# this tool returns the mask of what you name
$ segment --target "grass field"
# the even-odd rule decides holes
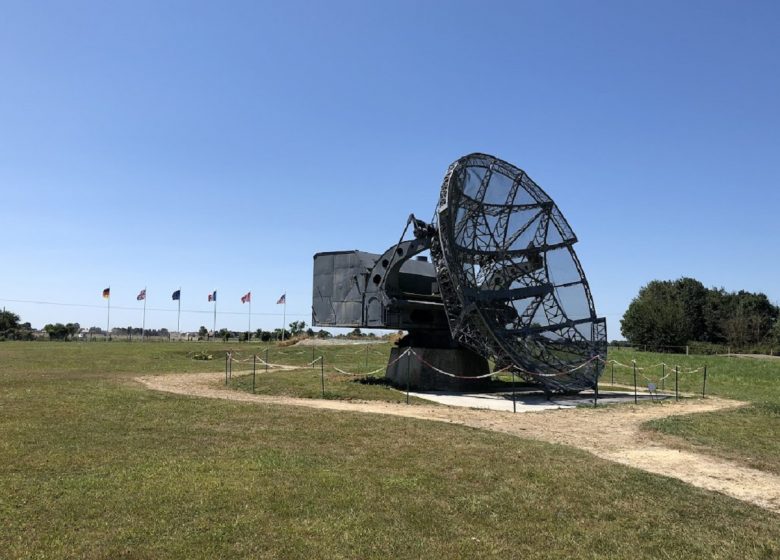
[[[649,366],[662,362],[679,366],[682,372],[708,365],[706,393],[751,402],[751,406],[733,410],[683,416],[675,416],[646,423],[647,428],[669,436],[665,442],[675,447],[716,455],[752,467],[780,474],[780,364],[780,360],[768,358],[739,358],[719,356],[692,356],[611,350],[610,358],[627,365],[636,360],[638,367]],[[681,391],[698,393],[702,390],[703,372],[680,375],[679,384]],[[616,383],[633,384],[633,370],[617,366],[615,370]],[[644,371],[645,376],[638,379],[645,388],[649,378],[660,387],[661,368]],[[665,380],[666,389],[674,389],[674,373]],[[605,382],[611,381],[611,365],[601,378]],[[667,374],[674,369],[666,369]]]
[[[0,552],[2,558],[278,558],[515,558],[532,556],[542,558],[775,558],[780,556],[780,524],[775,514],[672,480],[610,463],[576,450],[463,427],[409,419],[235,403],[150,392],[131,380],[134,375],[150,373],[224,371],[224,361],[192,361],[191,354],[208,348],[216,356],[227,348],[218,344],[2,343],[0,347]],[[362,366],[357,351],[331,348],[323,350],[327,364],[336,364],[341,356],[348,372]],[[311,354],[294,354],[294,347],[277,356],[306,363]],[[728,390],[725,374],[719,390]]]
[[[229,383],[232,388],[251,392],[254,377],[255,393],[304,398],[350,399],[379,400],[393,402],[406,402],[406,395],[384,383],[384,373],[391,344],[378,344],[308,347],[290,347],[280,348],[263,346],[254,351],[242,351],[236,353],[237,358],[243,361],[234,365],[233,374]],[[257,362],[255,375],[250,375],[253,368],[251,353],[257,353],[259,359],[265,359],[267,350],[268,362],[289,365],[302,365],[301,369],[293,371],[266,370],[261,362]],[[411,397],[409,403],[429,402]],[[317,359],[321,356],[324,361],[324,369]]]

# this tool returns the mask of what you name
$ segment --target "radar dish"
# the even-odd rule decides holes
[[[606,321],[596,315],[589,286],[573,247],[578,239],[553,200],[522,170],[495,157],[483,154],[472,154],[461,158],[451,165],[444,179],[434,220],[436,232],[431,238],[431,250],[445,312],[452,336],[456,341],[495,362],[494,369],[511,368],[527,380],[540,384],[549,392],[575,392],[595,386],[602,366],[598,358],[606,353]]]

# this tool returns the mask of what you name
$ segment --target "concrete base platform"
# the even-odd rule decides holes
[[[409,393],[413,396],[450,406],[513,412],[512,392],[478,393],[461,393],[442,391],[418,391]],[[520,391],[516,393],[515,404],[517,412],[531,412],[555,409],[572,408],[579,406],[594,406],[594,392],[589,390],[576,395],[560,396],[553,396],[549,401],[542,391]],[[634,402],[634,392],[604,391],[599,391],[598,405],[617,404],[621,403],[626,404]],[[646,393],[638,395],[638,400],[642,402],[669,399],[670,395],[651,395]]]
[[[483,357],[465,348],[449,349],[416,347],[412,348],[419,358],[411,355],[398,359],[407,347],[392,347],[390,357],[390,363],[384,376],[396,387],[404,389],[408,386],[413,390],[422,391],[478,391],[489,384],[489,378],[479,379],[466,379],[448,376],[438,372],[427,364],[454,375],[461,376],[480,376],[490,372],[489,364]]]

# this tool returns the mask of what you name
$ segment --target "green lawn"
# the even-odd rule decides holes
[[[664,362],[672,367],[664,372],[669,375],[664,383],[666,389],[674,390],[674,365],[680,366],[679,385],[681,391],[701,394],[703,383],[703,371],[692,373],[685,372],[707,366],[707,377],[706,394],[727,397],[757,403],[771,403],[780,404],[780,360],[774,359],[744,358],[731,358],[723,356],[712,356],[669,354],[618,349],[610,349],[609,358],[629,366],[634,358],[638,367],[652,366]],[[661,386],[662,369],[658,367],[637,374],[640,388],[646,387],[648,382],[652,381]],[[633,384],[633,369],[615,366],[615,383]],[[607,366],[601,378],[602,385],[611,381],[611,364]]]
[[[320,368],[311,369],[305,368],[293,371],[271,371],[266,373],[259,369],[254,377],[255,394],[277,395],[300,398],[319,398],[353,400],[378,400],[390,402],[406,402],[406,394],[388,385],[380,375],[370,376],[349,376],[330,371],[324,373],[324,396],[323,392],[323,381]],[[231,388],[252,393],[253,377],[251,373],[237,374],[234,370],[234,374],[228,383]],[[435,406],[435,403],[411,396],[409,400],[410,404],[423,404]]]
[[[778,516],[721,495],[602,460],[576,450],[453,425],[400,418],[198,399],[152,392],[131,381],[133,375],[152,372],[222,370],[224,361],[198,362],[188,357],[206,344],[44,343],[0,343],[0,558],[523,558],[777,558],[780,554],[780,527]],[[215,355],[224,347],[208,345]]]
[[[753,404],[744,408],[710,413],[671,417],[646,423],[645,428],[669,436],[665,442],[676,447],[716,455],[752,467],[780,474],[780,372],[780,360],[751,358],[732,358],[720,356],[690,356],[617,350],[610,352],[610,358],[628,365],[635,359],[639,367],[652,365],[662,362],[681,366],[681,370],[689,371],[708,364],[707,394],[740,399]],[[680,390],[699,393],[702,389],[703,372],[680,375]],[[633,370],[616,366],[616,382],[633,384]],[[661,369],[642,372],[660,386]],[[664,381],[667,389],[674,387],[674,373]],[[602,377],[603,382],[611,381],[611,364]],[[639,375],[640,381],[645,388],[648,380]]]
[[[254,377],[255,393],[303,398],[323,398],[323,377],[324,381],[324,399],[338,399],[381,400],[391,402],[406,402],[406,395],[384,383],[384,372],[392,344],[383,344],[310,347],[280,347],[265,345],[239,348],[233,353],[238,362],[234,362],[229,384],[234,389],[251,392]],[[273,369],[266,370],[262,359],[272,364],[301,365],[300,369],[294,371]],[[424,403],[430,405],[434,403],[411,397],[410,404]],[[324,361],[323,368],[318,360],[321,356]],[[253,355],[257,355],[257,360],[253,362]]]
[[[776,404],[761,403],[747,407],[725,411],[695,415],[675,416],[647,423],[646,427],[673,437],[667,441],[676,447],[708,453],[739,462],[747,466],[771,472],[780,475],[780,405]]]

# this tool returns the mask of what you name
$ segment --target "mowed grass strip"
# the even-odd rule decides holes
[[[399,418],[236,403],[152,393],[128,380],[60,377],[29,384],[3,372],[0,399],[0,549],[6,558],[51,557],[106,558],[486,558],[491,557],[610,558],[770,558],[780,554],[780,525],[777,517],[757,508],[671,480],[609,463],[575,450],[457,426]]]
[[[649,422],[644,427],[671,436],[664,441],[677,448],[707,453],[738,462],[746,466],[774,473],[780,475],[780,404],[760,403],[755,405],[724,411],[693,415],[675,416]]]
[[[457,426],[399,418],[236,403],[148,392],[130,379],[137,373],[203,370],[224,363],[190,363],[189,349],[126,345],[0,344],[0,549],[3,557],[165,558],[486,558],[490,557],[587,558],[773,558],[780,554],[780,526],[777,515],[676,481],[599,460],[575,450]]]
[[[0,357],[4,366],[15,372],[40,377],[52,374],[73,373],[81,376],[136,373],[141,374],[224,371],[226,353],[230,352],[243,363],[233,365],[235,370],[251,368],[251,358],[254,353],[261,359],[267,358],[269,362],[306,367],[313,360],[323,357],[326,371],[335,372],[334,366],[348,372],[361,375],[386,366],[392,345],[388,343],[281,347],[271,343],[173,342],[8,342],[0,345]],[[211,355],[212,360],[195,360],[195,354]]]
[[[348,400],[377,400],[389,402],[406,402],[406,393],[385,383],[382,376],[351,376],[330,372],[324,373],[324,396],[322,387],[323,381],[320,369],[303,368],[295,371],[271,371],[267,373],[259,369],[254,376],[255,394],[282,396],[297,398],[317,398]],[[244,372],[237,374],[234,370],[234,375],[228,382],[230,388],[251,393],[253,386],[253,374]],[[434,402],[410,396],[409,404],[425,404],[431,406],[438,406]]]
[[[405,395],[382,384],[362,384],[356,381],[362,374],[383,368],[389,355],[391,344],[300,346],[279,347],[274,344],[198,343],[116,343],[7,342],[0,345],[1,364],[22,375],[26,383],[62,378],[65,373],[69,379],[119,377],[129,374],[180,372],[225,371],[224,355],[228,351],[244,363],[233,364],[235,374],[230,383],[237,389],[251,392],[251,378],[245,374],[251,369],[250,357],[255,354],[274,363],[300,365],[303,369],[293,372],[271,371],[267,374],[259,363],[256,379],[257,393],[308,398],[321,398],[321,389],[318,369],[305,367],[313,360],[321,356],[325,359],[326,398],[405,401]],[[723,457],[751,467],[777,472],[780,459],[777,434],[780,428],[776,405],[780,405],[780,360],[652,353],[610,348],[609,357],[629,366],[635,358],[639,367],[648,367],[663,362],[679,366],[685,371],[708,365],[707,393],[752,401],[753,405],[742,409],[667,419],[647,424],[646,428],[668,438],[664,441],[669,445]],[[702,387],[703,375],[702,371],[695,373],[682,373],[679,378],[680,391],[698,393]],[[640,391],[651,381],[661,387],[661,367],[639,372]],[[616,383],[633,384],[633,372],[629,368],[615,367]],[[612,378],[612,367],[608,365],[601,378],[603,388]],[[674,375],[667,369],[668,378],[662,384],[667,389],[674,388]],[[195,353],[212,354],[211,361],[193,360]],[[341,375],[334,368],[360,375],[354,377]]]
[[[746,466],[780,474],[780,370],[780,360],[768,358],[732,358],[721,356],[687,356],[683,355],[610,350],[610,357],[629,366],[634,359],[640,368],[664,362],[681,366],[682,370],[695,369],[707,364],[708,368],[706,394],[751,401],[751,406],[709,413],[671,417],[646,423],[645,428],[667,436],[663,442],[678,448],[710,454],[735,461]],[[680,391],[700,394],[704,383],[703,372],[681,374],[679,378]],[[660,387],[661,368],[645,371],[639,376],[640,388],[645,391],[649,378]],[[633,370],[619,367],[615,369],[616,383],[633,384]],[[663,382],[667,390],[674,389],[674,367],[665,369],[671,375]],[[601,381],[611,381],[611,366],[607,366]]]
[[[234,355],[239,361],[233,364],[229,387],[251,393],[254,381],[255,393],[300,398],[379,400],[390,402],[406,402],[406,394],[392,387],[384,381],[384,372],[387,365],[392,345],[388,343],[376,344],[351,344],[339,345],[279,347],[272,345],[235,351]],[[294,371],[266,368],[263,362],[266,358],[271,364],[302,366]],[[410,397],[409,404],[421,404],[436,405],[430,401]],[[253,360],[252,355],[257,355],[258,360]],[[323,394],[323,379],[325,389]]]
[[[731,358],[724,356],[687,355],[649,352],[638,352],[631,350],[610,348],[608,357],[629,366],[634,359],[638,367],[645,368],[664,362],[670,366],[665,371],[668,376],[663,383],[664,389],[673,391],[675,382],[674,365],[680,366],[679,391],[701,394],[704,384],[703,370],[692,374],[685,372],[707,366],[706,394],[719,396],[756,403],[771,403],[780,404],[780,360],[768,358]],[[643,370],[637,374],[639,389],[646,391],[648,383],[653,382],[661,389],[662,367]],[[633,385],[633,372],[631,367],[618,367],[614,368],[616,383]],[[612,366],[608,363],[601,377],[601,384],[608,384],[611,380]]]

